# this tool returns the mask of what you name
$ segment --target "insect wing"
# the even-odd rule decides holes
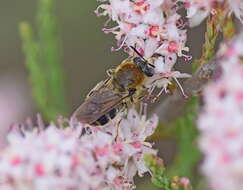
[[[85,123],[92,123],[94,122],[102,116],[106,114],[112,109],[121,103],[125,96],[119,95],[118,93],[114,92],[111,86],[103,86],[103,87],[93,91],[91,95],[87,97],[83,104],[74,112],[74,118],[75,116],[78,121]]]

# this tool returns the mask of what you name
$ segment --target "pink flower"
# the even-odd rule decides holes
[[[241,0],[234,0],[233,2],[228,0],[229,2],[230,9],[241,22],[242,24],[243,22],[243,1]]]
[[[208,178],[213,189],[228,190],[228,189],[241,190],[243,186],[243,128],[243,101],[242,97],[243,87],[242,80],[243,82],[243,70],[242,59],[243,39],[241,34],[239,38],[235,39],[234,44],[229,45],[228,47],[223,46],[218,54],[223,57],[221,61],[222,73],[218,80],[208,85],[204,91],[205,105],[198,121],[199,128],[201,133],[199,141],[200,147],[205,156],[202,166],[202,171]]]
[[[172,79],[176,79],[178,77],[184,77],[185,75],[178,72],[179,71],[173,72],[172,69],[178,57],[184,57],[187,61],[192,57],[185,55],[184,51],[189,51],[189,48],[185,46],[186,40],[186,30],[182,28],[187,24],[181,20],[181,16],[175,11],[178,7],[176,2],[169,0],[107,0],[97,8],[96,12],[99,17],[101,15],[109,17],[108,21],[113,20],[117,25],[113,27],[102,29],[107,33],[113,33],[118,44],[118,48],[112,50],[118,50],[124,47],[126,52],[130,55],[134,55],[134,52],[128,47],[132,46],[136,48],[142,55],[152,63],[155,63],[156,73],[153,78],[153,82],[151,84],[151,80],[146,83],[151,92],[152,92],[154,88],[159,87],[162,80],[163,85],[165,89]],[[163,70],[163,68],[170,68],[170,70]],[[160,77],[166,73],[168,76]],[[160,66],[163,64],[167,65],[169,66]],[[190,75],[186,75],[187,78]]]
[[[222,4],[226,2],[223,0],[179,0],[179,1],[184,3],[184,6],[187,10],[187,16],[189,19],[190,26],[193,27],[199,25],[210,13],[213,14],[214,14],[215,9],[214,9],[216,4]],[[242,0],[226,0],[227,6],[229,7],[225,10],[229,13],[233,12],[238,19],[242,22],[243,16],[243,4]]]
[[[93,190],[129,190],[135,187],[133,180],[134,176],[138,172],[140,176],[149,169],[144,165],[143,154],[156,154],[156,151],[152,149],[152,145],[144,140],[152,134],[158,122],[158,118],[155,116],[148,120],[143,116],[139,115],[135,110],[130,110],[126,118],[122,118],[120,114],[111,122],[105,126],[101,127],[95,127],[83,124],[73,122],[71,126],[67,128],[57,128],[53,123],[45,129],[35,128],[29,131],[24,129],[24,125],[19,130],[17,125],[8,135],[8,145],[0,151],[0,190],[11,190],[22,189],[29,190],[48,189],[71,190],[69,189],[82,190],[86,189]]]
[[[26,114],[30,114],[31,112],[31,106],[32,106],[29,101],[30,98],[26,93],[27,90],[23,84],[25,83],[19,79],[15,79],[4,76],[0,76],[0,116],[1,114],[0,121],[0,148],[4,147],[5,142],[4,138],[8,132],[9,127],[13,124],[13,121],[20,121],[24,118]]]

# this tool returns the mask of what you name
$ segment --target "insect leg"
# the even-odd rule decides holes
[[[151,102],[153,103],[158,99],[165,89],[163,87],[157,95],[155,95],[155,97]]]
[[[109,77],[113,76],[115,70],[113,69],[108,69],[106,72]]]
[[[117,139],[119,136],[120,127],[121,119],[117,122],[116,127],[116,132],[115,141],[117,141]]]
[[[127,112],[128,108],[128,104],[125,102],[121,103],[123,104],[121,109],[120,112]]]
[[[136,90],[136,88],[131,88],[130,87],[128,96],[131,96],[135,94]]]
[[[100,82],[92,89],[91,90],[88,94],[87,97],[91,96],[92,95],[94,91],[98,90],[106,81],[102,81]]]
[[[141,115],[145,115],[146,117],[147,113],[147,105],[149,104],[142,102],[140,104],[140,112],[139,110],[140,114]]]
[[[131,95],[130,99],[131,103],[134,103],[134,99]]]

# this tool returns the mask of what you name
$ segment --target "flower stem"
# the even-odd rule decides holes
[[[201,58],[200,58],[192,63],[192,68],[194,72],[198,67],[199,67],[203,65],[211,59],[215,54],[215,48],[217,44],[217,40],[221,31],[223,31],[223,34],[224,40],[228,40],[232,38],[235,33],[235,27],[234,23],[232,19],[232,15],[228,15],[226,10],[225,12],[226,7],[226,3],[224,6],[222,6],[215,8],[214,14],[210,14],[207,19],[206,24],[205,41],[203,45]]]

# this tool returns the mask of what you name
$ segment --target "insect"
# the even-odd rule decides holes
[[[74,113],[73,115],[79,122],[86,123],[93,125],[104,125],[106,124],[117,115],[117,113],[126,108],[127,108],[129,102],[132,103],[144,96],[142,92],[146,90],[144,83],[147,77],[152,77],[154,74],[154,65],[151,64],[146,60],[143,57],[134,47],[130,47],[139,55],[123,61],[116,69],[110,70],[107,71],[109,77],[106,80],[99,83],[93,88],[87,96],[84,102],[80,106]]]

